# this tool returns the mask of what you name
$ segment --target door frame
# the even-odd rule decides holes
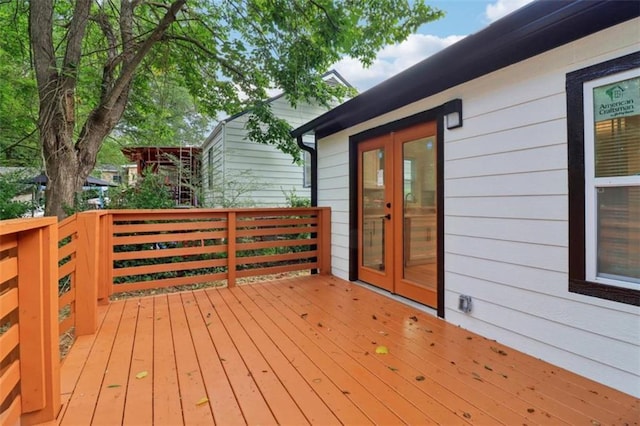
[[[359,278],[358,274],[359,242],[359,231],[358,202],[360,195],[358,185],[358,144],[367,140],[373,139],[393,132],[427,122],[436,122],[437,176],[437,297],[437,316],[444,318],[444,228],[444,116],[446,103],[438,107],[380,126],[369,129],[349,137],[349,189],[350,193],[349,202],[349,279],[356,282]]]

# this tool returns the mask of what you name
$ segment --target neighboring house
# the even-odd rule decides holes
[[[203,191],[206,204],[212,206],[283,206],[287,205],[287,196],[293,192],[298,197],[309,198],[310,178],[310,165],[307,151],[303,151],[304,165],[293,164],[291,156],[270,145],[261,144],[247,139],[246,124],[250,116],[250,111],[244,111],[220,121],[202,145],[202,161]],[[277,117],[285,120],[294,128],[299,126],[326,112],[328,108],[322,106],[300,103],[295,108],[291,106],[283,93],[268,100],[273,112]],[[336,71],[330,71],[324,78],[331,84],[340,84],[351,87]],[[313,143],[313,138],[308,139],[307,143]]]
[[[299,139],[315,134],[317,159],[312,196],[317,205],[332,206],[332,272],[339,277],[362,281],[430,306],[445,320],[633,395],[640,396],[640,23],[640,4],[636,1],[538,1],[526,6],[295,130],[292,134]]]

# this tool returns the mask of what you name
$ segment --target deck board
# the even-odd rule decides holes
[[[58,422],[63,425],[93,424],[158,425],[195,424],[506,424],[634,424],[640,417],[639,400],[484,338],[370,290],[333,277],[309,276],[271,282],[129,299],[100,307],[100,328],[96,336],[81,336],[62,366],[63,406]],[[387,346],[389,354],[376,354],[376,347]],[[146,370],[146,377],[135,376]]]

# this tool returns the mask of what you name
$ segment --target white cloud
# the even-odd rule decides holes
[[[493,3],[491,3],[486,6],[485,13],[487,20],[491,23],[501,18],[525,5],[529,3],[534,0],[497,0]]]
[[[358,60],[351,58],[344,58],[333,66],[350,84],[352,84],[361,92],[408,68],[439,51],[464,38],[464,36],[453,35],[443,38],[431,35],[419,34],[411,34],[407,40],[402,43],[385,47],[379,53],[370,67],[364,69]]]

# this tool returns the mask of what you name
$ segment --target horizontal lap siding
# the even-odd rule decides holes
[[[463,128],[446,133],[445,156],[445,256],[446,317],[450,321],[630,393],[639,394],[640,366],[640,320],[636,311],[629,306],[568,293],[568,276],[567,147],[565,73],[599,62],[586,57],[579,61],[576,54],[584,45],[584,39],[575,46],[566,46],[465,85],[464,107],[465,119]],[[459,294],[467,294],[473,297],[473,313],[468,316],[457,311]],[[607,37],[597,36],[606,52],[620,36],[610,30]],[[607,54],[614,58],[629,52],[629,48]],[[591,46],[590,56],[599,53]]]
[[[640,20],[636,19],[467,83],[384,116],[323,139],[319,145],[319,203],[336,203],[343,208],[333,210],[333,273],[342,277],[348,277],[348,139],[350,135],[432,108],[458,96],[463,100],[464,126],[445,133],[445,195],[445,318],[449,321],[631,394],[640,395],[640,317],[639,308],[568,292],[568,187],[565,77],[567,73],[639,50]],[[457,310],[459,294],[467,294],[473,297],[473,313],[466,315]]]
[[[288,204],[286,197],[293,190],[298,197],[310,198],[310,188],[303,188],[303,167],[293,163],[290,155],[283,153],[274,147],[257,143],[245,139],[246,134],[245,125],[250,115],[246,114],[236,118],[226,124],[226,164],[227,178],[253,180],[256,184],[255,190],[249,191],[241,196],[239,201],[260,206],[284,206]],[[284,119],[295,129],[325,112],[325,108],[301,103],[296,110],[291,107],[284,96],[272,102],[271,107],[274,114],[280,118]]]

